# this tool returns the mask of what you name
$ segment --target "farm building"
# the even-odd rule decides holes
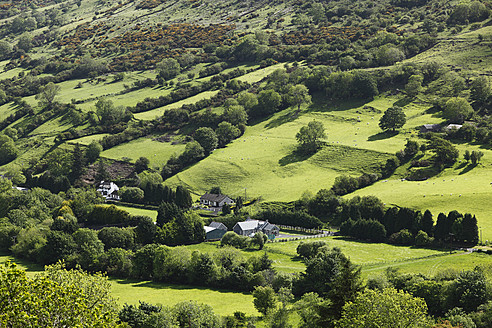
[[[267,221],[263,221],[248,219],[246,221],[235,223],[237,224],[233,227],[233,231],[239,235],[247,236],[251,236],[258,232],[262,232],[267,235],[270,239],[274,239],[279,233],[279,229],[276,225],[272,224]]]
[[[206,240],[216,240],[221,239],[223,235],[227,232],[227,228],[224,224],[217,222],[211,222],[209,226],[204,226],[204,227],[206,234]]]
[[[228,204],[233,204],[234,202],[231,198],[225,195],[219,194],[211,194],[207,193],[200,197],[200,204],[205,205],[207,205],[213,207],[217,207],[222,208],[223,205]]]
[[[119,200],[120,198],[118,194],[119,188],[115,183],[107,181],[101,181],[101,182],[98,186],[97,191],[101,193],[103,197],[107,200]]]
[[[445,127],[445,129],[446,131],[457,130],[461,129],[462,125],[460,124],[450,124]]]
[[[440,132],[441,130],[441,125],[439,124],[423,124],[425,125],[421,126],[420,131],[421,133],[432,132]]]
[[[229,229],[222,223],[213,221],[208,225],[211,227],[216,228],[227,231]]]

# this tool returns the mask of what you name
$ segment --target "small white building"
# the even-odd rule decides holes
[[[211,194],[207,193],[200,197],[200,204],[202,205],[206,205],[212,207],[216,207],[221,208],[226,204],[232,205],[235,202],[229,197],[225,195],[219,194]]]
[[[269,239],[273,239],[279,235],[280,230],[277,225],[272,224],[267,221],[263,221],[251,219],[247,219],[246,221],[236,223],[236,224],[233,228],[234,232],[239,235],[248,236],[252,237],[256,232],[262,232],[267,235]]]
[[[115,183],[107,181],[101,181],[101,182],[98,186],[97,191],[101,193],[103,197],[107,200],[119,200],[120,198],[118,194],[119,188]]]

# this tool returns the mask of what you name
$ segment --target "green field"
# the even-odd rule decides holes
[[[155,304],[160,304],[168,306],[173,305],[179,302],[192,300],[212,306],[214,312],[220,315],[231,315],[236,311],[240,311],[250,315],[259,315],[253,305],[253,298],[251,294],[232,291],[210,289],[201,287],[195,287],[180,285],[173,285],[150,282],[151,281],[138,281],[115,279],[111,279],[113,296],[117,297],[119,305],[128,304],[138,304],[139,300]]]
[[[157,219],[157,211],[146,209],[139,208],[126,206],[118,205],[116,206],[128,212],[132,215],[139,215],[151,217],[154,221]]]
[[[346,104],[328,102],[321,94],[313,98],[313,105],[304,109],[303,114],[297,118],[293,118],[293,109],[288,109],[278,113],[269,119],[248,128],[242,137],[234,141],[225,148],[217,150],[204,160],[166,181],[170,185],[184,184],[197,193],[202,193],[214,185],[220,185],[224,192],[233,196],[243,195],[246,187],[249,197],[260,197],[264,200],[290,201],[298,198],[306,190],[314,192],[322,188],[330,188],[336,176],[343,174],[359,175],[385,163],[387,157],[403,147],[408,137],[416,135],[415,128],[423,123],[441,121],[425,113],[426,106],[407,106],[406,113],[409,120],[403,131],[394,137],[388,138],[382,137],[377,123],[383,112],[399,98],[382,97],[366,104],[357,102]],[[311,120],[317,120],[324,123],[327,135],[326,144],[331,145],[310,157],[299,156],[295,151],[297,143],[295,137],[296,132]]]
[[[101,154],[102,157],[118,160],[128,159],[132,162],[134,162],[140,157],[145,157],[149,159],[150,163],[150,167],[155,167],[160,168],[165,165],[168,159],[173,155],[179,156],[184,150],[186,144],[180,143],[176,144],[172,144],[172,142],[165,142],[155,141],[148,137],[137,139],[114,147],[104,151]]]

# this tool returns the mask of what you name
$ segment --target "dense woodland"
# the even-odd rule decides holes
[[[268,327],[291,327],[290,319],[296,312],[300,327],[395,327],[395,321],[403,327],[491,327],[492,315],[490,283],[483,269],[442,272],[434,276],[401,273],[391,268],[382,276],[363,281],[360,268],[339,250],[322,241],[300,243],[296,253],[307,269],[297,274],[278,272],[265,252],[245,258],[237,248],[263,249],[266,237],[260,233],[249,239],[227,233],[213,254],[180,247],[205,241],[204,224],[212,220],[224,223],[229,228],[249,217],[277,224],[318,229],[337,227],[341,235],[359,240],[448,249],[473,246],[480,242],[477,216],[448,208],[444,214],[384,203],[376,196],[343,196],[398,174],[404,180],[421,181],[437,176],[460,161],[470,170],[480,165],[484,153],[471,145],[489,149],[492,144],[492,90],[487,71],[467,70],[440,60],[411,60],[464,31],[488,31],[492,3],[485,1],[402,0],[360,1],[190,1],[24,0],[0,5],[0,56],[4,72],[10,75],[0,80],[0,250],[51,267],[34,279],[8,262],[0,271],[0,293],[11,301],[0,303],[0,326],[14,327],[58,325],[112,327],[193,327],[255,327],[254,319],[240,312],[221,318],[208,306],[187,302],[171,306],[143,303],[116,308],[104,278],[86,273],[104,272],[111,276],[252,292],[255,307]],[[261,195],[249,202],[238,195],[233,206],[210,220],[190,209],[199,191],[185,184],[174,186],[167,181],[228,146],[254,126],[288,110],[281,118],[294,121],[314,102],[338,104],[355,100],[365,102],[392,95],[400,99],[384,111],[367,105],[364,110],[381,116],[377,138],[395,137],[408,121],[403,108],[410,103],[426,104],[428,113],[443,119],[442,125],[459,124],[458,128],[411,134],[401,151],[385,155],[385,160],[367,165],[359,175],[341,173],[330,186],[291,202],[261,202]],[[157,167],[145,156],[132,161],[117,161],[101,156],[102,151],[145,137],[185,146]],[[309,158],[329,147],[330,128],[315,119],[298,130],[293,158]],[[122,203],[158,211],[157,220],[132,214],[106,203],[93,185],[101,180],[118,182]],[[123,89],[69,100],[66,95],[100,85],[108,88],[123,82]],[[159,95],[139,98],[133,105],[118,105],[115,97],[158,89]],[[490,46],[490,35],[483,32],[473,41],[478,53]],[[275,67],[255,83],[241,77]],[[138,115],[166,108],[152,119],[139,119]],[[78,307],[75,317],[63,310],[67,303]],[[368,305],[378,301],[382,311],[368,311]],[[37,304],[42,304],[55,317],[40,313]],[[457,145],[469,144],[471,148],[460,154]],[[204,93],[213,94],[193,102],[185,102]],[[95,136],[89,143],[81,143],[79,138]],[[48,125],[49,134],[38,132]]]

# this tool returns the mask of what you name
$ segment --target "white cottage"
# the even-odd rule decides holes
[[[119,200],[120,198],[118,194],[119,188],[115,183],[107,181],[101,181],[101,182],[98,186],[97,191],[101,193],[103,197],[107,200]]]

